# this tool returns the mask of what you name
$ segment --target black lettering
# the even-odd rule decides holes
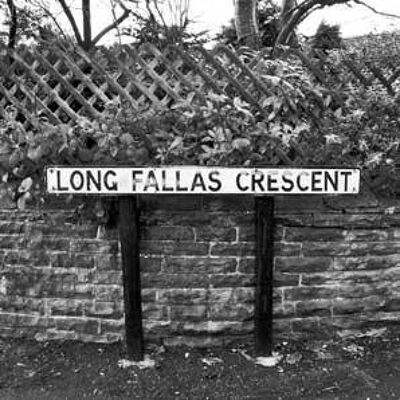
[[[257,184],[261,192],[264,192],[265,190],[262,184],[262,183],[264,179],[264,175],[263,173],[259,173],[257,177],[257,170],[252,176],[252,191],[255,192],[256,192],[256,184]]]
[[[93,184],[99,192],[100,190],[101,192],[101,172],[99,169],[97,172],[97,177],[95,177],[93,173],[91,171],[87,171],[86,178],[86,186],[88,191],[92,190],[91,189],[91,184]]]
[[[150,170],[147,176],[147,177],[145,185],[143,190],[146,192],[149,188],[155,188],[153,189],[157,192],[160,190],[159,187],[154,171]]]
[[[71,186],[75,191],[76,189],[78,191],[83,189],[85,179],[84,178],[83,174],[79,171],[75,171],[71,174],[70,181]],[[76,177],[78,177],[78,182],[76,182]]]
[[[208,177],[210,182],[211,182],[216,185],[215,186],[211,185],[208,186],[208,189],[213,192],[217,192],[221,189],[222,185],[221,181],[220,180],[217,176],[219,176],[219,172],[217,171],[212,171],[214,172],[210,172]]]
[[[244,175],[248,176],[250,174],[247,172],[240,172],[236,177],[236,184],[237,188],[241,191],[247,191],[249,190],[249,186],[242,186],[241,181],[241,177]]]
[[[181,178],[180,171],[176,171],[176,190],[179,192],[186,192],[190,189],[187,187],[181,187]]]
[[[318,192],[322,192],[322,187],[316,185],[320,185],[322,183],[321,178],[322,172],[320,171],[313,171],[311,172],[312,176],[311,176],[312,178],[311,183],[312,191]]]
[[[338,185],[339,181],[338,176],[338,171],[335,171],[334,174],[334,179],[333,179],[328,171],[326,172],[325,173],[325,191],[329,193],[329,189],[328,184],[330,184],[335,192],[336,191],[338,190]]]
[[[289,187],[282,185],[282,190],[285,192],[290,192],[292,191],[294,187],[294,183],[292,179],[288,177],[283,174],[282,176],[282,180],[285,184],[289,184]]]
[[[143,182],[142,181],[139,176],[138,178],[136,175],[143,174],[143,171],[139,170],[133,170],[132,173],[132,191],[136,193],[137,187],[136,188],[137,183]]]
[[[197,172],[194,177],[193,180],[191,188],[191,191],[194,191],[197,187],[201,187],[202,191],[206,191],[206,185],[205,185],[203,177],[200,172]]]
[[[107,190],[112,191],[117,191],[118,189],[118,184],[116,181],[110,182],[109,180],[109,176],[117,177],[115,171],[110,170],[106,172],[104,176],[104,184]]]
[[[55,190],[63,191],[67,191],[68,189],[68,187],[62,187],[61,184],[61,171],[57,171],[56,173],[57,177],[57,189]]]
[[[344,176],[344,191],[347,192],[348,190],[348,186],[349,182],[348,179],[351,174],[351,171],[342,171],[341,174],[342,175]]]
[[[167,184],[167,172],[166,170],[162,170],[161,172],[162,184],[162,191],[167,192],[175,191],[173,187],[168,187]]]
[[[278,182],[276,178],[277,177],[270,176],[272,175],[267,175],[267,188],[268,192],[275,192],[279,190],[279,188],[277,187],[272,187],[273,184],[277,184]]]
[[[306,176],[305,175],[304,173],[300,173],[297,178],[297,185],[300,191],[304,191],[303,192],[308,190],[310,188],[307,186],[302,186],[301,184],[301,180],[302,176]]]

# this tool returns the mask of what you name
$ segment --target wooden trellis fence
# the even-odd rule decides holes
[[[65,48],[55,44],[42,44],[33,48],[24,47],[10,53],[5,50],[0,54],[0,118],[9,104],[18,110],[18,117],[26,131],[37,127],[41,118],[45,118],[52,124],[72,124],[83,116],[93,120],[100,115],[109,101],[117,99],[128,104],[135,110],[147,105],[170,107],[179,102],[205,101],[205,93],[225,94],[230,98],[238,97],[245,101],[260,114],[264,114],[263,102],[270,94],[270,90],[259,77],[259,72],[265,64],[265,60],[271,58],[271,48],[258,52],[253,52],[243,49],[236,52],[222,44],[211,51],[199,47],[188,52],[176,46],[171,46],[161,51],[148,43],[138,49],[126,46],[118,50],[99,49],[92,53],[87,53],[77,47]],[[285,50],[278,57],[295,57],[309,70],[318,82],[327,88],[335,89],[339,86],[351,83],[367,86],[379,84],[391,95],[395,95],[395,82],[400,76],[400,68],[388,68],[384,71],[369,63],[362,63],[350,57],[343,57],[339,72],[333,71],[323,54],[313,60],[297,50]],[[308,159],[303,149],[301,141],[292,141],[290,149],[276,146],[273,163],[298,166],[308,164]]]

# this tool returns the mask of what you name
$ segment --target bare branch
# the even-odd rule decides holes
[[[380,11],[368,4],[361,0],[353,0],[354,2],[355,3],[367,8],[368,9],[377,14],[383,16],[387,17],[400,19],[400,15],[393,14]]]
[[[68,40],[68,38],[61,26],[57,20],[53,13],[51,13],[49,9],[43,4],[38,1],[32,3],[41,10],[47,17],[51,19],[59,31],[59,32],[64,38],[64,39]]]
[[[124,20],[128,18],[130,11],[129,9],[125,9],[124,13],[117,19],[111,24],[109,25],[105,28],[98,34],[96,36],[92,41],[92,45],[94,45],[109,32],[114,29],[121,24]]]
[[[75,19],[71,12],[70,7],[66,4],[65,0],[58,0],[65,14],[69,21],[74,32],[75,37],[79,45],[82,46],[83,42],[82,41],[82,37],[80,33]]]

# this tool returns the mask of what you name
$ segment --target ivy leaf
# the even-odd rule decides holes
[[[251,145],[251,143],[249,139],[245,138],[236,138],[232,143],[232,147],[240,151],[244,151],[248,149]]]
[[[128,133],[124,133],[120,138],[120,140],[121,144],[125,146],[129,146],[134,143],[134,138]]]
[[[24,179],[21,183],[18,188],[18,192],[21,193],[25,193],[29,191],[31,189],[33,182],[32,178],[28,177],[29,178]]]
[[[183,141],[183,138],[181,137],[176,137],[169,147],[168,151],[170,151],[182,145]]]

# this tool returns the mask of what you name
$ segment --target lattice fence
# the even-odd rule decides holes
[[[45,118],[52,124],[72,124],[81,117],[96,118],[102,113],[106,104],[116,98],[138,110],[143,106],[170,107],[179,102],[205,102],[205,93],[225,94],[231,99],[238,97],[245,101],[261,115],[265,113],[263,102],[270,94],[270,90],[260,78],[258,72],[271,56],[271,48],[256,53],[240,49],[237,53],[222,44],[210,51],[200,47],[188,52],[176,46],[170,46],[162,51],[149,44],[137,49],[127,46],[117,51],[99,49],[89,54],[76,47],[65,48],[52,44],[43,44],[34,48],[22,48],[12,53],[3,50],[0,59],[0,117],[8,105],[16,107],[25,131],[38,127],[41,118]],[[379,84],[385,88],[390,96],[396,93],[395,83],[400,76],[400,68],[392,66],[383,71],[370,63],[361,64],[360,60],[348,56],[343,58],[340,71],[334,71],[321,53],[318,59],[310,59],[298,50],[287,50],[278,56],[285,58],[296,58],[311,71],[316,80],[326,87],[334,89],[341,85],[354,84],[367,86]],[[302,142],[292,142],[291,150],[275,147],[275,164],[304,165],[308,163]]]

